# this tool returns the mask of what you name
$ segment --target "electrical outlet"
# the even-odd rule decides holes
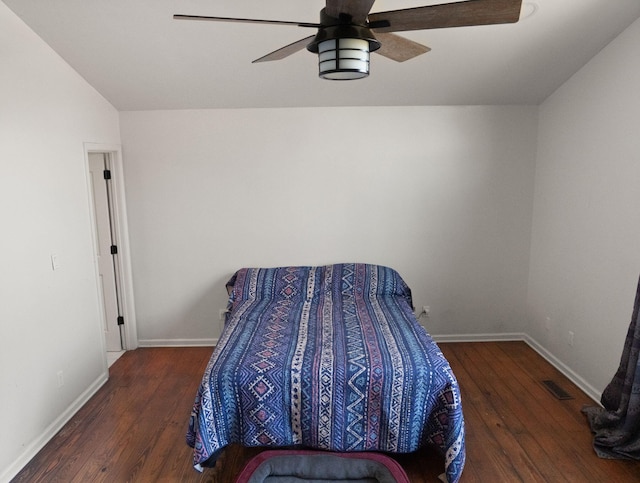
[[[220,309],[219,312],[219,320],[218,325],[219,323],[219,330],[221,334],[224,329],[224,328],[226,316],[229,311],[225,309]]]
[[[574,337],[575,335],[573,331],[569,331],[568,334],[567,338],[567,342],[569,346],[574,346]]]
[[[428,319],[430,316],[430,307],[428,306],[422,306],[422,310],[418,313],[417,318],[423,318]]]
[[[64,384],[64,374],[62,370],[61,370],[57,372],[57,380],[58,388],[61,388]]]
[[[545,322],[545,329],[548,333],[551,329],[551,319],[550,317],[546,317]]]

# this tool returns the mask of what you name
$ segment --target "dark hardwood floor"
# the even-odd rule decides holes
[[[236,446],[228,447],[215,468],[198,473],[191,466],[191,451],[184,441],[189,415],[199,381],[211,353],[212,348],[147,348],[125,353],[111,368],[109,380],[99,391],[15,478],[12,482],[208,482],[231,483],[244,465],[259,449],[246,450]],[[467,461],[461,482],[640,482],[640,462],[599,459],[592,450],[590,432],[580,408],[594,403],[523,342],[492,342],[488,343],[454,343],[440,344],[461,385],[467,433]],[[413,483],[437,482],[443,470],[442,458],[429,449],[416,454],[397,456]],[[550,379],[555,381],[574,398],[558,401],[540,382]]]

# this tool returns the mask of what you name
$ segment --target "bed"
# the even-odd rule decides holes
[[[318,449],[339,452],[371,451],[393,453],[410,453],[426,445],[436,446],[444,456],[447,482],[452,483],[459,481],[465,461],[464,422],[458,384],[449,364],[434,341],[419,324],[414,316],[410,289],[396,271],[384,266],[365,264],[338,264],[316,267],[245,268],[237,271],[228,282],[229,304],[223,332],[207,366],[196,396],[187,434],[187,442],[194,450],[194,467],[212,466],[223,449],[231,443],[253,446]]]

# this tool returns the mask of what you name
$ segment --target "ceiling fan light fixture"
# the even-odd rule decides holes
[[[351,80],[363,78],[369,75],[370,52],[380,49],[380,44],[375,38],[371,30],[363,26],[350,24],[339,24],[320,29],[313,41],[306,47],[310,51],[318,54],[319,70],[319,76],[324,79],[333,80]]]
[[[318,44],[319,74],[321,78],[332,80],[351,80],[363,78],[369,75],[369,63],[370,59],[369,50],[369,44],[367,40],[361,39],[344,38],[326,40]]]

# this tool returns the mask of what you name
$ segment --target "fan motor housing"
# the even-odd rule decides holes
[[[381,45],[379,41],[374,36],[371,30],[366,27],[355,25],[334,25],[336,26],[323,27],[319,28],[318,32],[312,42],[307,45],[307,50],[313,53],[318,53],[318,44],[327,40],[338,39],[357,39],[366,40],[369,44],[369,51],[372,52],[379,49]]]
[[[307,45],[307,50],[313,53],[318,53],[318,44],[327,40],[338,39],[359,39],[366,40],[369,44],[369,53],[379,49],[381,45],[369,27],[352,23],[351,16],[345,15],[340,18],[335,18],[328,15],[323,8],[320,13],[321,21],[321,25],[313,41]]]

